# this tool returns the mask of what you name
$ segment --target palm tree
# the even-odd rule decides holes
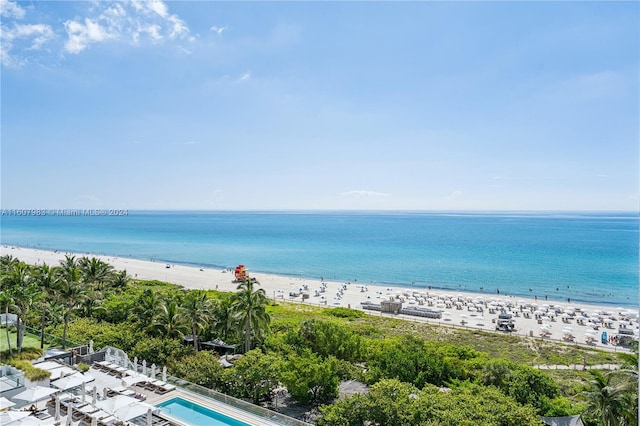
[[[81,279],[81,272],[79,268],[75,266],[75,262],[70,262],[73,257],[67,256],[65,261],[62,262],[62,270],[60,282],[57,288],[59,300],[64,305],[64,322],[62,348],[66,349],[66,340],[68,325],[72,313],[82,302],[86,296],[86,289]]]
[[[14,305],[17,316],[17,351],[19,355],[21,352],[27,320],[32,307],[42,298],[43,293],[35,282],[31,281],[28,285],[15,288],[15,298]]]
[[[206,297],[206,292],[202,290],[194,290],[189,292],[188,292],[180,308],[179,316],[182,321],[189,326],[193,337],[193,341],[195,350],[198,351],[198,337],[200,333],[207,329],[212,317],[212,308],[210,300]]]
[[[35,268],[35,282],[43,292],[43,297],[40,301],[40,306],[42,311],[40,329],[40,348],[44,349],[44,329],[46,324],[47,312],[50,307],[50,303],[54,297],[54,292],[59,280],[59,269],[55,267],[50,267],[45,263]]]
[[[73,270],[78,268],[78,260],[74,257],[76,256],[69,255],[65,255],[65,259],[64,260],[60,262],[60,267],[63,275],[68,273],[68,271]]]
[[[188,329],[188,327],[181,318],[179,304],[175,298],[171,298],[160,303],[158,310],[158,312],[153,324],[153,329],[157,332],[167,337],[174,338],[182,337]]]
[[[0,292],[0,302],[5,308],[5,329],[8,347],[10,357],[13,357],[13,352],[11,344],[9,328],[9,307],[13,305],[14,301],[13,296],[11,292],[3,282],[2,290]]]
[[[223,339],[227,339],[231,331],[233,325],[233,321],[231,309],[232,303],[232,298],[223,294],[221,298],[214,301],[212,308],[211,332]]]
[[[89,318],[93,318],[95,314],[98,314],[106,312],[106,309],[102,306],[103,298],[103,294],[99,290],[90,287],[85,289],[86,293],[79,307],[81,316]]]
[[[84,282],[88,284],[96,284],[99,291],[105,282],[111,281],[114,273],[114,267],[103,261],[94,257],[91,258],[83,257],[79,260],[78,265],[81,271]]]
[[[26,316],[30,307],[34,302],[33,297],[36,297],[34,289],[37,290],[37,286],[33,282],[30,268],[26,263],[20,262],[13,264],[13,267],[4,278],[5,291],[9,292],[12,300],[11,307],[17,317],[16,325],[17,333],[16,345],[19,354],[21,352],[24,329],[22,323],[26,320]],[[7,306],[6,312],[8,315],[8,310],[9,306]]]
[[[237,321],[239,329],[239,334],[244,334],[245,352],[250,351],[252,341],[262,337],[267,329],[270,321],[268,313],[266,312],[267,298],[264,289],[258,289],[254,290],[254,285],[260,285],[255,279],[249,279],[239,284],[237,288],[239,290],[234,296],[231,308],[232,318]]]
[[[591,378],[590,383],[591,389],[585,393],[587,404],[584,415],[594,418],[605,426],[620,426],[628,424],[625,420],[628,416],[630,397],[628,390],[629,388],[629,383],[623,380],[622,382],[618,381],[614,373],[604,374],[595,370],[590,370]]]
[[[112,286],[116,288],[122,288],[126,287],[128,283],[130,278],[127,274],[126,270],[124,270],[113,274],[111,282]]]
[[[136,304],[133,309],[133,313],[139,324],[141,329],[146,328],[149,330],[153,329],[156,315],[159,311],[158,307],[160,302],[160,300],[157,293],[147,287],[139,297]]]

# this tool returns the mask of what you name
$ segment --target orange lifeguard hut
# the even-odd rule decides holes
[[[241,281],[241,282],[249,280],[250,278],[248,274],[244,265],[238,265],[235,269],[234,273],[235,275],[235,281]]]

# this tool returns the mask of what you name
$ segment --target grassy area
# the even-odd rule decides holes
[[[39,336],[28,333],[26,333],[24,337],[23,343],[23,347],[27,347],[40,348],[40,340]],[[7,342],[6,331],[4,328],[0,328],[0,352],[8,350],[8,346]],[[10,340],[12,349],[15,350],[17,346],[16,342],[17,336],[17,332],[11,332],[10,335]],[[46,350],[49,346],[45,340],[45,348]]]
[[[468,346],[494,357],[505,358],[512,361],[529,365],[540,364],[562,365],[581,364],[585,358],[587,365],[606,364],[620,364],[621,360],[616,353],[584,347],[519,336],[475,330],[468,330],[436,325],[418,321],[410,321],[374,315],[369,315],[359,318],[340,319],[328,314],[325,308],[283,302],[268,308],[274,331],[282,331],[294,328],[303,320],[316,319],[338,321],[347,325],[363,337],[372,338],[383,338],[409,334],[430,341],[444,342],[462,346]]]

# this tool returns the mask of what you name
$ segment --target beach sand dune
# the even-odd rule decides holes
[[[638,333],[638,310],[585,304],[555,302],[513,297],[505,295],[488,296],[484,294],[446,292],[415,288],[391,287],[387,285],[361,284],[298,278],[270,274],[252,273],[249,267],[249,276],[256,278],[269,297],[278,300],[303,303],[301,292],[308,293],[304,303],[321,306],[362,309],[362,303],[378,305],[383,301],[391,300],[402,303],[403,308],[428,309],[442,313],[440,318],[426,318],[409,315],[394,315],[409,320],[491,331],[496,331],[500,313],[511,313],[515,329],[512,333],[538,339],[545,339],[615,351],[629,349],[615,344],[609,340],[620,332]],[[112,265],[118,270],[125,270],[133,278],[165,281],[177,284],[189,289],[213,289],[230,292],[238,288],[233,271],[162,263],[120,257],[58,252],[2,245],[0,249],[0,255],[11,255],[27,263],[57,265],[68,254],[78,257],[87,256],[98,258]],[[602,342],[602,332],[607,332],[606,344]],[[380,312],[366,310],[371,313],[380,315]]]

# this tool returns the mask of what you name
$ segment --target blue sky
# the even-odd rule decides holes
[[[640,9],[637,2],[169,2],[154,1],[20,2],[0,0],[2,14],[1,135],[2,208],[241,209],[555,210],[638,210]]]

